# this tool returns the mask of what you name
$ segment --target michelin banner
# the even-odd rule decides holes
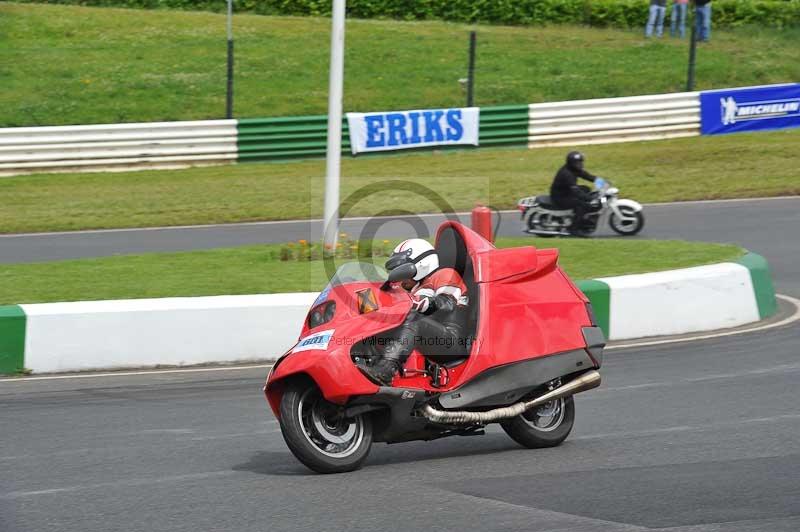
[[[347,113],[352,153],[386,151],[444,145],[478,145],[479,119],[479,107],[467,108],[443,109],[376,113]]]
[[[706,135],[800,127],[800,83],[702,92],[700,96],[701,106],[701,134]]]

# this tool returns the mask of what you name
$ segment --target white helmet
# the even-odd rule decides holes
[[[433,246],[427,240],[416,238],[412,238],[404,241],[397,246],[386,263],[386,269],[390,271],[403,264],[410,263],[416,265],[416,273],[413,277],[413,280],[418,281],[423,279],[439,268],[439,261],[438,256]]]

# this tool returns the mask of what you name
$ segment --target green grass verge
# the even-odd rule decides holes
[[[126,173],[58,174],[0,178],[0,233],[217,223],[321,217],[324,191],[324,160],[287,163],[265,163],[166,171],[147,171]],[[644,202],[670,201],[800,194],[800,165],[789,163],[797,158],[800,130],[594,146],[585,147],[590,170],[613,181],[625,196]],[[546,191],[568,148],[531,149],[511,149],[433,152],[343,160],[342,198],[367,185],[400,179],[424,185],[440,195],[456,210],[468,210],[478,201],[500,208],[513,208],[518,198]],[[389,211],[436,212],[439,207],[425,198],[397,190],[387,190],[357,203],[347,215],[372,215]]]
[[[29,264],[0,265],[0,305],[7,304],[110,299],[318,291],[324,286],[328,278],[322,261],[277,261],[281,245],[259,245],[206,251],[138,255]],[[575,279],[663,270],[733,260],[743,255],[743,250],[735,245],[688,242],[609,239],[587,240],[553,239],[545,241],[532,238],[500,238],[497,246],[506,247],[536,244],[540,247],[557,247],[561,251],[560,264]],[[375,261],[382,264],[385,259],[379,256]]]
[[[225,114],[225,15],[197,12],[133,10],[68,6],[0,3],[3,30],[0,34],[0,126],[50,125],[220,118]],[[541,27],[478,26],[476,101],[479,105],[526,103],[681,91],[685,87],[687,41],[667,38],[645,42],[642,29],[620,30],[563,26]],[[457,81],[466,75],[467,32],[476,26],[439,22],[402,22],[382,20],[348,20],[346,46],[345,110],[373,111],[462,105],[466,97]],[[235,115],[240,118],[326,113],[330,19],[235,15],[236,59]],[[754,27],[714,32],[713,41],[698,48],[697,70],[698,90],[800,80],[797,52],[800,29],[780,30]]]

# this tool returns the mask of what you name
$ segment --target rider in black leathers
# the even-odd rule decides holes
[[[572,151],[566,156],[566,164],[559,169],[550,188],[551,201],[558,207],[565,209],[573,209],[575,213],[570,231],[574,235],[584,236],[581,227],[585,214],[593,209],[590,203],[591,198],[589,193],[577,184],[577,179],[581,178],[591,182],[595,181],[596,177],[584,169],[585,156],[580,152]]]
[[[390,272],[403,265],[414,264],[414,276],[400,285],[411,294],[412,306],[403,323],[396,332],[393,341],[389,343],[383,353],[372,364],[360,363],[359,368],[377,384],[390,387],[395,375],[399,373],[414,349],[419,349],[426,357],[447,358],[462,355],[468,352],[469,340],[465,335],[469,300],[468,290],[461,275],[454,268],[440,267],[438,254],[433,246],[424,239],[412,238],[404,241],[396,247],[386,263],[386,269]]]

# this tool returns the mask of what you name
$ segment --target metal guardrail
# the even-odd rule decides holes
[[[700,135],[700,109],[699,92],[680,93],[533,104],[529,106],[529,148],[553,146],[593,144],[650,140]]]
[[[327,147],[327,115],[322,115],[296,117],[253,119],[242,119],[238,121],[238,160],[242,162],[293,159],[312,157],[325,157]],[[350,154],[349,130],[345,119],[342,125],[342,154]]]
[[[486,107],[480,109],[479,138],[479,146],[514,145],[527,145],[528,129],[528,105],[523,105],[510,106]]]
[[[169,168],[228,163],[235,161],[237,156],[236,120],[198,121],[17,128],[0,129],[0,176],[26,173],[105,170],[124,170],[140,168]]]
[[[324,115],[276,118],[73,126],[0,129],[0,176],[39,172],[56,172],[135,169],[140,168],[170,168],[227,163],[325,157],[328,118]],[[700,135],[700,115],[699,92],[480,108],[480,146],[502,146],[525,145],[529,147],[594,144],[691,136]],[[346,120],[342,124],[342,153],[350,155],[349,133]],[[466,149],[444,147],[440,149]]]
[[[322,115],[311,116],[238,120],[238,133],[239,162],[292,159],[325,156],[327,135],[327,115]],[[528,105],[523,105],[480,108],[480,117],[479,141],[481,146],[512,145],[526,145],[528,140]],[[347,156],[351,153],[348,124],[344,119],[342,126],[342,153]],[[450,147],[446,149],[465,149]]]

